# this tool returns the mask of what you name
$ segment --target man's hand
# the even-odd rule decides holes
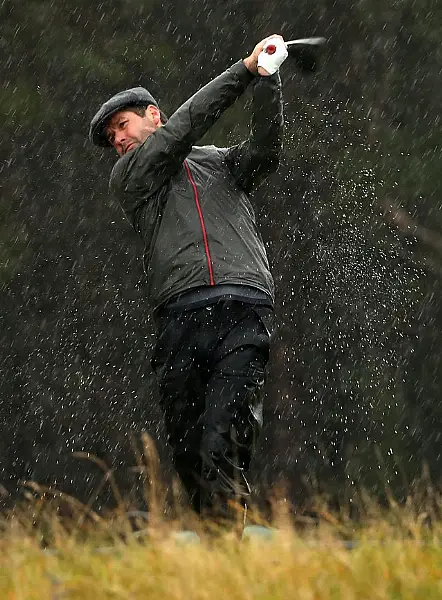
[[[254,74],[258,74],[265,76],[267,76],[271,74],[264,68],[260,66],[258,68],[258,58],[261,53],[264,49],[268,41],[272,39],[273,40],[275,39],[284,42],[283,37],[277,34],[273,34],[268,36],[256,45],[253,51],[247,58],[243,59],[243,61],[248,70]]]

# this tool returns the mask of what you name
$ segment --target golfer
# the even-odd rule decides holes
[[[156,331],[156,342],[151,362],[159,386],[161,406],[175,466],[194,510],[203,517],[217,520],[232,517],[238,504],[246,509],[250,491],[246,477],[262,423],[262,395],[274,322],[274,285],[263,243],[249,196],[278,166],[282,143],[283,107],[279,67],[288,55],[281,35],[273,35],[262,40],[248,57],[238,61],[192,96],[167,119],[153,96],[142,86],[122,91],[105,102],[90,123],[90,139],[95,145],[114,148],[119,156],[110,176],[110,188],[145,246],[144,263],[148,286],[148,299]],[[199,140],[248,87],[252,88],[252,117],[249,138],[237,145],[221,148],[213,145],[197,146]]]

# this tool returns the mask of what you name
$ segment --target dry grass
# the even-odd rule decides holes
[[[104,536],[80,540],[68,533],[54,520],[54,541],[50,551],[41,549],[39,536],[26,531],[21,524],[11,523],[0,544],[0,598],[5,599],[130,599],[228,599],[346,599],[440,599],[442,595],[442,556],[440,529],[425,537],[416,522],[411,538],[400,534],[388,523],[364,527],[358,533],[358,545],[350,550],[344,547],[338,532],[325,525],[301,536],[287,526],[271,540],[240,541],[228,533],[217,538],[203,537],[200,544],[180,544],[164,528],[160,535],[128,536],[124,542],[116,536],[112,543],[99,547]]]
[[[122,498],[118,498],[118,510],[104,518],[72,499],[61,497],[72,509],[69,519],[61,518],[58,510],[60,495],[30,483],[35,498],[26,509],[16,510],[1,521],[0,550],[0,600],[34,599],[57,600],[146,599],[177,600],[252,599],[261,600],[294,599],[311,600],[442,599],[442,525],[438,518],[438,502],[433,495],[424,512],[421,501],[410,501],[401,507],[391,501],[388,509],[382,509],[362,498],[364,518],[356,523],[345,514],[332,515],[324,504],[317,507],[318,521],[303,525],[287,511],[287,504],[276,505],[272,525],[277,528],[272,539],[241,540],[230,531],[216,533],[200,529],[200,544],[187,544],[177,541],[173,534],[182,527],[183,515],[165,521],[160,503],[164,491],[148,477],[146,483],[152,510],[148,520],[142,515],[136,532],[129,522]],[[144,442],[144,456],[150,465],[158,465],[146,438]],[[113,485],[111,474],[105,470],[105,479]]]

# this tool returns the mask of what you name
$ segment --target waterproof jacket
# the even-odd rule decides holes
[[[252,75],[240,60],[202,88],[173,113],[166,123],[147,138],[144,143],[122,156],[114,166],[110,179],[110,187],[130,222],[145,244],[144,265],[148,280],[148,299],[151,309],[155,310],[176,295],[198,287],[231,284],[251,286],[266,293],[274,301],[274,286],[262,238],[257,228],[254,211],[248,196],[278,165],[282,142],[283,119],[280,74],[264,77]],[[244,93],[249,84],[253,85],[251,133],[246,141],[228,148],[195,145],[225,111]]]

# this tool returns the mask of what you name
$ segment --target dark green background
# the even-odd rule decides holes
[[[108,193],[107,181],[115,156],[91,146],[86,138],[90,118],[105,99],[123,88],[146,85],[168,115],[201,86],[250,51],[263,36],[279,32],[287,39],[321,34],[330,39],[320,72],[303,78],[287,60],[282,67],[286,120],[283,165],[254,198],[277,285],[279,330],[270,367],[265,426],[253,480],[261,491],[284,479],[293,500],[308,498],[307,480],[342,498],[356,486],[380,495],[388,485],[399,498],[408,492],[426,463],[436,484],[441,476],[441,330],[442,220],[441,133],[442,6],[428,0],[327,0],[159,1],[155,0],[59,1],[5,0],[0,5],[0,133],[0,304],[1,308],[0,477],[6,502],[22,497],[21,480],[51,483],[85,500],[100,480],[99,469],[71,456],[74,450],[91,451],[117,470],[122,490],[128,493],[135,484],[131,438],[145,428],[158,442],[167,475],[169,462],[149,361],[154,336],[146,309],[141,243]],[[227,146],[248,135],[248,94],[224,115],[205,141]],[[96,504],[110,502],[105,493]]]

